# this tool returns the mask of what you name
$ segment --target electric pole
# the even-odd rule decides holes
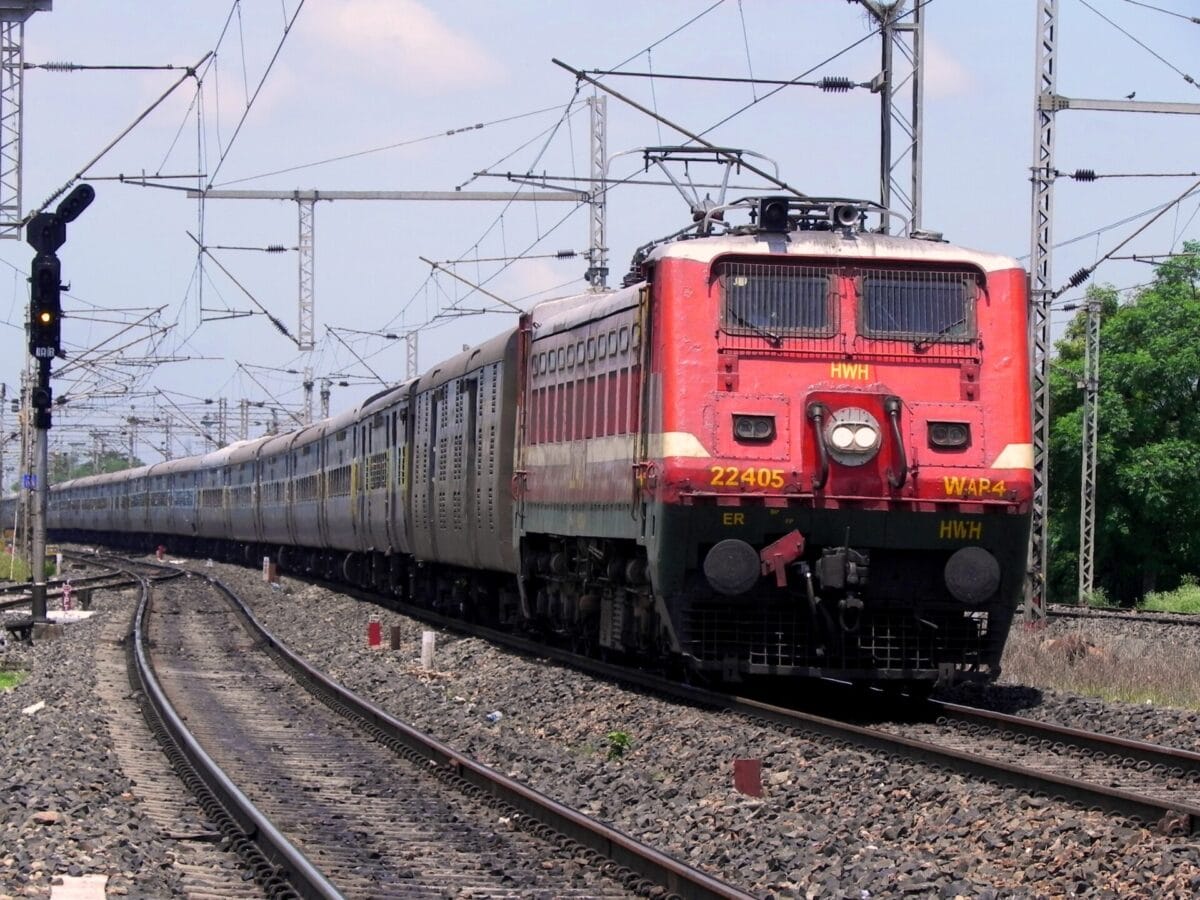
[[[1058,0],[1038,0],[1033,152],[1031,179],[1033,191],[1031,230],[1029,321],[1032,415],[1033,512],[1024,610],[1026,618],[1035,622],[1045,617],[1049,540],[1048,511],[1050,396],[1048,372],[1050,349],[1050,302],[1056,296],[1052,282],[1053,186],[1057,173],[1054,159],[1055,113],[1066,110],[1200,115],[1200,104],[1133,100],[1079,99],[1056,94]],[[1069,286],[1078,286],[1090,276],[1090,270],[1083,269],[1071,278]],[[1094,539],[1094,483],[1091,530]],[[1087,581],[1092,580],[1090,548]],[[1084,581],[1084,572],[1080,571],[1080,586]]]
[[[1094,584],[1094,553],[1096,514],[1096,480],[1098,425],[1098,403],[1101,301],[1095,297],[1088,297],[1087,305],[1085,356],[1082,386],[1084,392],[1082,414],[1081,497],[1078,603],[1088,605]]]
[[[909,233],[921,230],[922,212],[923,124],[923,84],[924,8],[929,0],[915,0],[911,12],[906,12],[904,0],[888,3],[877,0],[856,0],[866,8],[879,27],[882,40],[880,73],[872,80],[871,89],[880,95],[880,204],[897,212],[906,219]],[[907,114],[899,101],[907,88],[910,96]],[[879,230],[887,232],[889,219],[885,216]],[[907,166],[909,175],[907,188],[903,180],[903,170]]]

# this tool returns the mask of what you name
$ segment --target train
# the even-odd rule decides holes
[[[1033,490],[1027,274],[1014,258],[953,245],[934,233],[898,237],[867,226],[874,203],[761,195],[735,200],[696,228],[639,248],[621,287],[537,302],[503,332],[329,419],[192,456],[51,486],[47,524],[55,539],[155,548],[255,564],[269,556],[284,571],[340,580],[464,618],[520,630],[595,653],[719,681],[833,679],[856,684],[915,687],[995,678],[1025,580]]]

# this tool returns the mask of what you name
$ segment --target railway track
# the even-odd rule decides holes
[[[730,711],[807,734],[817,734],[841,743],[919,762],[1087,808],[1095,808],[1146,823],[1171,836],[1200,834],[1200,755],[1096,733],[1083,732],[971,708],[931,702],[935,724],[866,726],[692,685],[683,685],[655,674],[614,665],[483,626],[445,617],[422,608],[328,583],[329,588],[387,606],[446,630],[468,633],[531,655],[550,659],[665,696]]]
[[[64,553],[64,557],[74,560],[87,566],[106,570],[96,574],[54,579],[46,582],[46,600],[58,599],[61,603],[65,587],[69,584],[72,592],[121,588],[136,586],[138,582],[136,570],[145,570],[152,579],[159,580],[177,577],[181,574],[178,570],[154,565],[143,561],[125,560],[111,561],[104,557],[92,554]],[[21,582],[0,586],[0,611],[22,608],[32,603],[28,583]]]
[[[1056,605],[1049,608],[1049,618],[1088,620],[1110,620],[1165,625],[1200,626],[1200,615],[1180,613],[1176,614],[1166,613],[1097,609]]]
[[[214,821],[223,821],[228,840],[244,842],[250,833],[265,840],[263,849],[242,848],[261,884],[276,895],[375,897],[469,895],[506,896],[542,893],[555,896],[618,897],[671,893],[686,897],[743,897],[748,896],[496,773],[394,719],[324,679],[255,624],[244,604],[217,582],[192,576],[151,601],[147,588],[136,631],[138,675],[178,745],[196,766],[213,762],[221,771],[205,775],[206,789],[230,811],[221,814],[211,799],[204,804]],[[298,674],[288,678],[277,662]]]

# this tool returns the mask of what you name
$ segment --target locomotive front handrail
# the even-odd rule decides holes
[[[814,432],[819,458],[819,474],[813,477],[813,490],[821,490],[827,482],[829,471],[829,456],[824,437],[824,420],[828,411],[824,404],[813,402],[807,407],[807,416],[814,425]]]
[[[899,456],[899,472],[895,474],[890,466],[887,471],[888,482],[893,489],[900,489],[907,480],[908,470],[906,455],[899,423],[899,416],[902,403],[899,397],[891,396],[885,399],[884,408],[888,415],[891,427],[892,438]]]

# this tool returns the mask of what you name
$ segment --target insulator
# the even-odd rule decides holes
[[[279,253],[286,252],[287,248],[282,245],[269,245],[265,248],[266,252],[271,253]]]
[[[1096,180],[1097,176],[1094,170],[1090,169],[1077,169],[1072,176],[1073,179],[1080,182],[1092,182]]]
[[[560,259],[564,259],[575,258],[577,255],[576,251],[572,250],[560,250],[555,253],[555,258]]]
[[[79,66],[68,62],[50,62],[42,64],[42,69],[49,71],[54,71],[65,72],[75,70]]]
[[[842,76],[827,76],[822,78],[820,85],[821,91],[840,93],[849,91],[855,87],[855,83],[850,78]]]
[[[1082,268],[1072,275],[1069,281],[1069,287],[1077,287],[1082,284],[1090,278],[1091,272],[1086,268]]]

